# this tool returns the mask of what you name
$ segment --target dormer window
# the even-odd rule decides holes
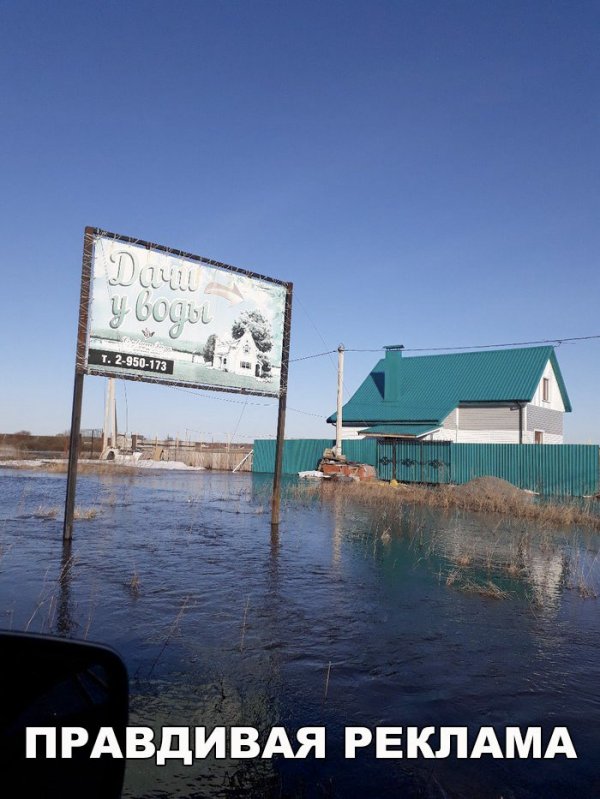
[[[550,380],[547,378],[542,378],[542,399],[545,403],[550,401]]]

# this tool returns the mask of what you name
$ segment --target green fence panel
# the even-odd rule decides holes
[[[392,444],[393,474],[396,479],[402,482],[421,482],[422,460],[421,445],[419,442],[398,440]]]
[[[518,454],[521,446],[526,447],[532,445],[504,444],[454,444],[452,454],[452,482],[459,484],[465,483],[474,478],[485,476],[495,476],[506,480],[517,486],[521,486],[522,478],[522,456]]]
[[[403,482],[440,483],[451,483],[452,473],[451,446],[450,442],[434,441],[414,441],[398,439],[382,439],[379,444],[380,450],[378,464],[380,479],[394,479]]]
[[[383,439],[377,442],[377,461],[376,463],[377,475],[379,479],[389,481],[395,478],[396,471],[396,450],[393,442],[389,439]]]
[[[377,439],[364,438],[366,439],[350,439],[342,442],[342,451],[346,458],[350,461],[367,464],[375,467],[377,463]]]
[[[430,483],[439,483],[443,484],[451,482],[452,465],[451,452],[451,442],[435,441],[423,442],[424,446],[422,451],[421,464],[423,478],[423,482]]]
[[[475,477],[494,476],[504,479],[519,487],[546,495],[567,496],[580,496],[593,495],[598,491],[600,482],[599,465],[599,448],[595,445],[483,444],[454,444],[452,448],[452,482],[459,484],[467,482]]]
[[[335,441],[330,439],[289,439],[284,442],[284,446],[282,470],[283,474],[296,474],[300,471],[307,471],[316,469],[325,449],[335,446]],[[355,439],[342,442],[342,451],[348,460],[369,464],[375,467],[377,462],[377,441],[370,439]],[[258,473],[273,473],[275,460],[275,440],[254,440],[254,449],[252,471]]]
[[[283,474],[296,474],[300,471],[306,471],[316,469],[325,449],[334,446],[335,442],[330,439],[291,439],[284,442],[282,469]],[[275,440],[254,440],[253,464],[252,471],[259,473],[274,473],[275,451],[276,444]]]
[[[590,445],[536,445],[528,447],[523,444],[522,486],[543,494],[585,496],[597,493],[599,486],[599,476],[598,447]]]

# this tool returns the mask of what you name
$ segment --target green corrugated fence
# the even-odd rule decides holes
[[[600,488],[599,447],[594,445],[463,444],[395,439],[380,439],[344,440],[343,450],[348,459],[376,466],[379,479],[389,480],[394,478],[404,482],[448,483],[463,484],[476,477],[491,476],[502,478],[519,487],[548,495],[569,496],[587,496],[597,494]],[[315,469],[325,449],[333,447],[335,442],[330,439],[285,440],[283,460],[283,473],[290,474]],[[254,444],[253,471],[272,473],[274,468],[275,440],[256,440]]]
[[[452,458],[452,483],[464,483],[475,477],[492,475],[502,478],[519,487],[547,495],[589,496],[597,493],[599,489],[599,448],[595,445],[477,444],[453,444],[451,448]]]
[[[316,469],[325,449],[335,446],[335,441],[330,439],[291,439],[285,441],[284,448],[282,470],[284,474],[296,474],[300,471],[306,471]],[[376,465],[377,451],[377,442],[373,439],[358,439],[343,442],[343,451],[349,460]],[[254,440],[253,467],[253,472],[270,473],[274,472],[275,452],[275,440]]]

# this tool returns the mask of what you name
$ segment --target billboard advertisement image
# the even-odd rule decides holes
[[[280,392],[286,298],[289,287],[286,283],[193,255],[95,230],[92,249],[85,372],[89,373],[255,394],[278,396]]]

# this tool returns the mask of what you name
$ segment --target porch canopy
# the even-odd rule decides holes
[[[440,424],[430,423],[413,424],[407,423],[399,424],[383,424],[375,425],[360,431],[360,435],[367,437],[371,436],[378,437],[393,437],[417,439],[434,431],[440,428]]]

